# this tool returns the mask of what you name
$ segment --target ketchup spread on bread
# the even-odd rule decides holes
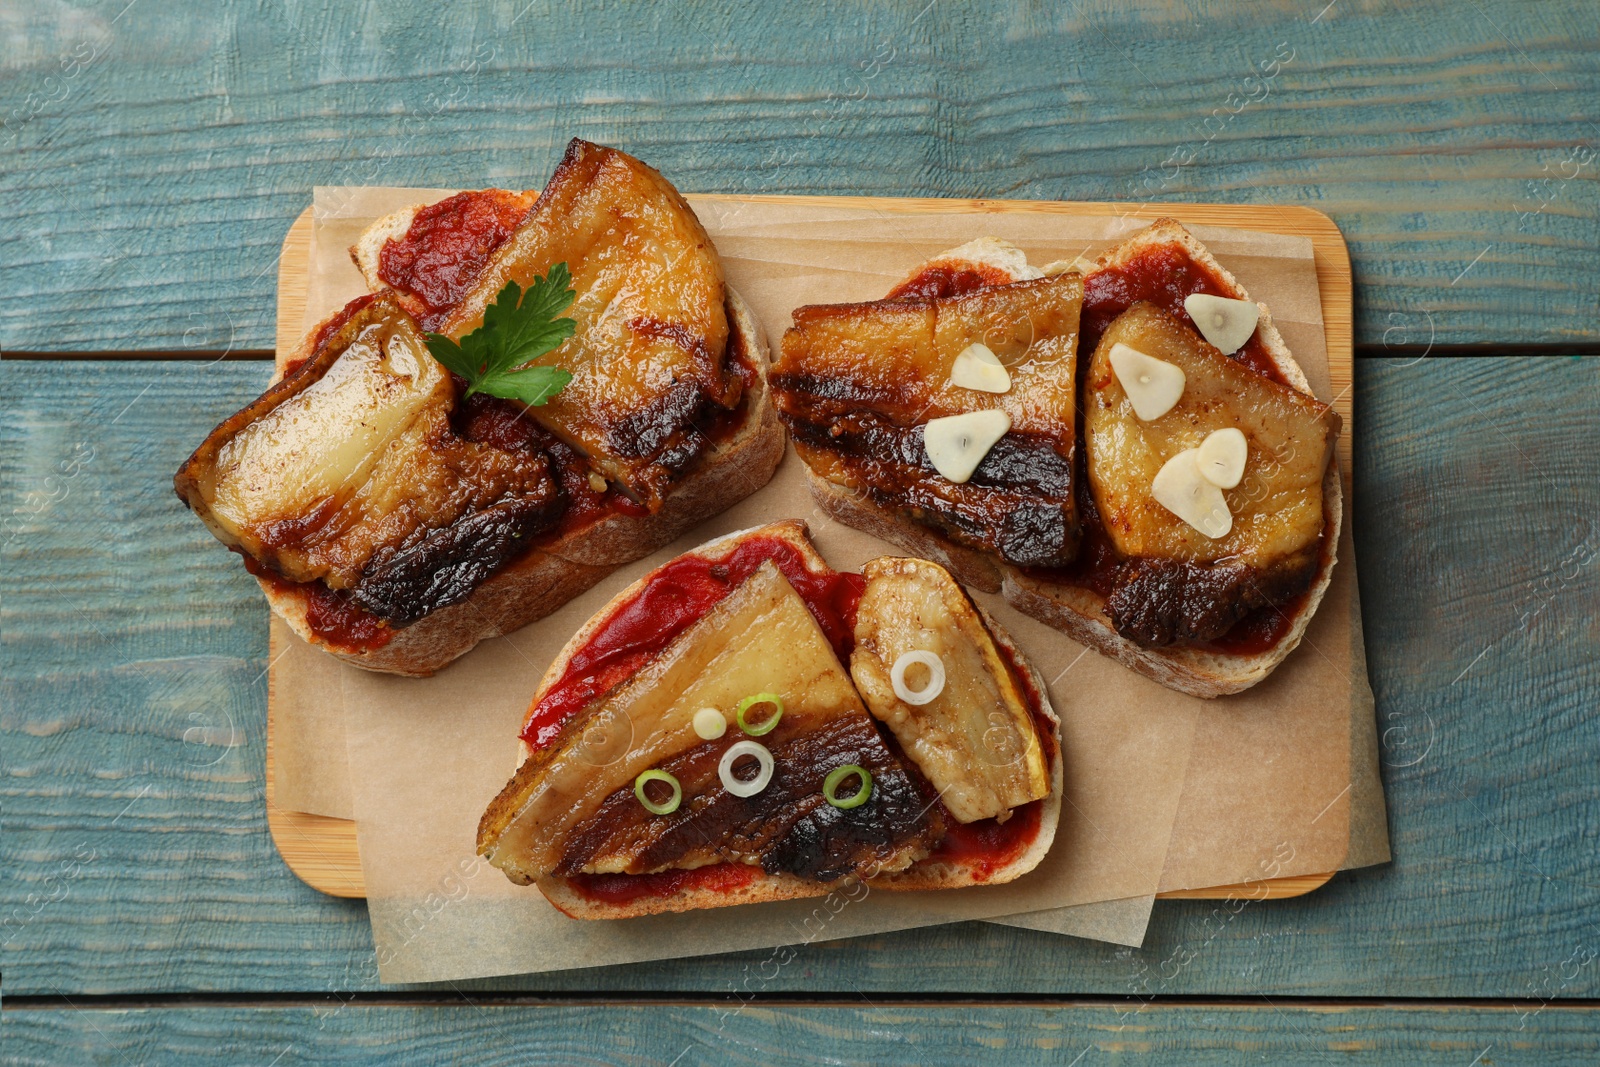
[[[1206,642],[1198,643],[1198,647],[1229,654],[1245,656],[1261,654],[1270,650],[1287,635],[1310,595],[1308,590],[1281,604],[1258,608],[1242,618],[1224,635]]]
[[[532,198],[498,189],[464,192],[419,209],[405,235],[387,240],[379,253],[379,276],[391,287],[415,295],[426,309],[419,322],[424,329],[434,329],[476,283],[487,260],[514,232],[532,207]]]
[[[965,825],[948,818],[944,837],[929,855],[928,862],[958,862],[966,865],[977,880],[984,881],[1020,857],[1039,832],[1043,800],[1027,803],[1013,810],[1009,819],[1003,823],[989,818]]]
[[[710,890],[716,892],[727,892],[746,886],[763,873],[759,867],[741,863],[718,863],[690,869],[671,870],[639,875],[617,874],[580,874],[568,877],[570,884],[587,899],[618,905],[630,903],[639,899],[669,896],[684,890]]]
[[[681,557],[657,569],[631,598],[618,606],[568,662],[565,671],[534,708],[520,736],[536,752],[553,741],[569,717],[631,675],[735,589],[764,562],[772,560],[806,604],[843,662],[847,662],[853,639],[854,617],[864,583],[857,574],[830,571],[819,575],[808,568],[805,557],[789,542],[776,538],[748,538],[721,558],[710,559],[695,555]]]
[[[964,266],[960,267],[939,266],[935,264],[927,267],[897,286],[887,294],[886,299],[936,299],[961,295],[988,286],[1009,283],[1011,278],[999,270],[992,268]]]
[[[1198,293],[1226,297],[1231,296],[1218,277],[1178,246],[1164,246],[1145,250],[1129,262],[1118,267],[1100,268],[1085,275],[1079,351],[1091,354],[1111,322],[1138,301],[1149,301],[1186,322],[1193,324],[1184,307],[1185,297]],[[1288,386],[1258,335],[1254,334],[1233,357],[1269,379]]]
[[[294,589],[304,590],[307,626],[316,637],[327,643],[349,651],[370,651],[385,646],[397,632],[380,619],[356,605],[321,581],[294,583],[288,581],[246,553],[238,552],[247,571],[259,579],[266,580],[278,593]]]

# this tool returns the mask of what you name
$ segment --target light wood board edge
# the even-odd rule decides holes
[[[1301,206],[1190,204],[1131,205],[1089,202],[741,195],[692,195],[689,199],[735,203],[821,204],[900,212],[1043,213],[1083,216],[1122,216],[1139,219],[1175,218],[1186,224],[1227,227],[1302,236],[1311,240],[1318,279],[1334,404],[1344,421],[1337,452],[1346,483],[1350,484],[1353,374],[1353,293],[1351,267],[1347,246],[1334,221],[1321,211]],[[287,867],[303,881],[323,893],[347,899],[366,896],[354,822],[278,808],[274,802],[272,743],[273,668],[269,668],[266,774],[266,803],[270,834]],[[278,274],[276,342],[279,360],[300,342],[307,292],[313,209],[307,207],[293,223],[284,239]],[[1283,899],[1307,894],[1330,881],[1334,871],[1224,886],[1162,892],[1157,899]],[[276,635],[269,649],[269,663],[277,663]]]
[[[354,821],[323,816],[280,808],[275,802],[274,723],[274,672],[269,668],[265,776],[265,801],[269,832],[280,855],[290,870],[306,884],[328,895],[345,898],[365,898],[366,892]],[[276,663],[281,652],[278,627],[270,627],[269,663]]]

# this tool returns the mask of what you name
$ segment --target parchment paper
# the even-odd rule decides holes
[[[270,712],[273,716],[274,801],[279,808],[346,819],[354,819],[347,754],[345,720],[341,681],[345,665],[301,641],[275,613],[270,619]]]
[[[1181,697],[1084,650],[991,597],[984,600],[1048,679],[1062,720],[1068,784],[1056,845],[1042,869],[1009,887],[943,893],[875,894],[817,918],[817,901],[615,923],[576,923],[556,914],[537,893],[515,887],[472,857],[473,830],[482,807],[510,774],[517,726],[539,675],[569,634],[612,594],[644,570],[718,533],[792,515],[808,518],[820,548],[835,566],[850,567],[888,549],[864,535],[832,524],[809,504],[792,453],[770,486],[657,556],[625,569],[548,619],[485,645],[431,680],[393,679],[335,665],[343,698],[349,773],[382,975],[386,981],[422,981],[599,964],[808,941],[946,921],[1077,906],[1019,920],[1036,927],[1137,944],[1154,892],[1165,882],[1228,870],[1197,885],[1251,878],[1264,855],[1282,858],[1283,826],[1316,825],[1276,875],[1334,869],[1349,847],[1349,789],[1353,696],[1366,692],[1367,735],[1371,730],[1370,691],[1351,677],[1351,603],[1331,594],[1312,631],[1341,657],[1297,652],[1256,694],[1210,703]],[[933,253],[987,232],[1017,242],[1035,263],[1093,253],[1139,221],[1060,215],[888,214],[851,208],[691,198],[722,252],[728,275],[775,338],[799,303],[876,297],[908,268]],[[1326,361],[1308,240],[1203,228],[1197,232],[1260,298],[1269,303],[1306,370],[1326,384]],[[364,289],[344,250],[371,219],[407,203],[435,199],[442,191],[319,190],[307,325]],[[1201,730],[1215,765],[1258,759],[1253,749],[1227,748],[1228,736],[1267,742],[1252,790],[1218,790],[1229,775],[1210,764],[1190,779],[1190,742]],[[342,767],[325,756],[279,762],[307,773],[337,775]],[[1174,818],[1190,796],[1214,821]],[[1344,552],[1335,582],[1353,579],[1353,556]],[[331,699],[300,716],[340,717]],[[1336,781],[1331,797],[1317,790]]]

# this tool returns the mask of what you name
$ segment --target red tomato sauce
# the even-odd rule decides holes
[[[1229,297],[1220,279],[1177,245],[1152,248],[1121,267],[1099,269],[1086,275],[1079,351],[1085,364],[1111,322],[1138,301],[1150,301],[1186,323],[1193,324],[1183,305],[1185,297],[1197,293]],[[1266,349],[1257,331],[1233,357],[1271,380],[1286,384]]]
[[[968,866],[977,881],[988,881],[996,872],[1017,860],[1036,838],[1040,828],[1044,800],[1039,800],[1017,807],[1003,824],[991,818],[963,825],[947,815],[947,830],[937,847],[930,854],[928,862],[958,862]]]
[[[571,716],[631,675],[750,576],[760,564],[771,559],[801,596],[841,659],[846,662],[853,643],[854,617],[864,583],[858,574],[833,572],[817,575],[808,570],[803,555],[787,542],[776,538],[747,539],[719,560],[686,555],[655,570],[633,597],[617,607],[597,628],[587,643],[570,659],[563,674],[531,712],[521,736],[534,751],[551,744]]]
[[[386,240],[379,254],[379,275],[390,287],[415,295],[425,307],[419,323],[425,331],[435,329],[477,281],[486,262],[520,225],[533,205],[530,197],[497,189],[464,192],[418,210],[405,236]]]
[[[321,582],[308,584],[307,624],[316,636],[329,643],[350,651],[370,651],[384,646],[394,637],[396,630],[377,617],[350,602],[344,597]]]
[[[590,900],[616,905],[627,904],[642,898],[656,898],[670,896],[684,890],[709,890],[715,892],[728,892],[748,885],[762,873],[760,867],[739,863],[724,863],[683,870],[672,870],[640,875],[616,874],[578,874],[568,880],[580,894]]]
[[[1281,604],[1259,608],[1243,617],[1224,635],[1206,642],[1195,642],[1198,647],[1234,655],[1255,655],[1269,651],[1286,636],[1307,600],[1309,590]]]
[[[934,299],[958,296],[984,287],[1009,283],[1011,279],[1003,272],[993,267],[955,267],[931,265],[889,292],[885,299]]]
[[[301,590],[306,598],[306,619],[308,627],[319,640],[347,651],[370,651],[384,646],[392,639],[397,631],[382,620],[348,601],[346,597],[319,580],[305,583],[290,582],[246,553],[239,552],[247,571],[259,579],[265,580],[279,593]]]

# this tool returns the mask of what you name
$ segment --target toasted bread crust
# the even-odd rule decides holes
[[[365,229],[350,250],[350,255],[371,292],[378,292],[388,287],[381,277],[381,253],[386,242],[392,239],[401,240],[406,236],[418,212],[428,205],[419,202],[386,215]],[[416,315],[416,307],[407,307],[408,311]]]
[[[918,862],[904,872],[868,880],[869,887],[893,890],[940,889],[1009,882],[1033,869],[1050,849],[1058,823],[1063,777],[1058,721],[1043,681],[998,623],[979,607],[980,614],[995,639],[1025,671],[1056,734],[1051,749],[1051,793],[1046,799],[1038,833],[1027,849],[1008,865],[980,874],[975,864]],[[817,883],[791,875],[761,873],[747,885],[731,890],[681,889],[668,896],[641,898],[621,905],[586,898],[568,879],[553,876],[537,880],[538,887],[557,908],[573,918],[614,919],[696,909],[822,896],[841,890],[838,884]],[[684,554],[708,558],[720,558],[743,538],[755,535],[781,538],[795,547],[813,570],[829,569],[808,538],[806,523],[792,519],[724,535]],[[630,602],[649,579],[648,574],[621,591],[577,631],[542,677],[530,704],[530,712],[564,674],[571,659],[618,607]],[[498,796],[481,820],[478,837],[480,852],[491,828],[504,825],[514,814]],[[532,753],[528,746],[519,739],[519,764]]]
[[[913,282],[928,269],[946,267],[958,270],[969,270],[997,281],[1011,282],[1040,279],[1046,276],[1046,272],[1030,265],[1025,252],[1011,243],[992,237],[980,237],[942,253],[916,267],[891,289],[891,294],[903,286]]]
[[[387,645],[367,651],[338,648],[317,638],[306,621],[310,597],[304,589],[269,579],[258,579],[271,607],[301,638],[340,659],[368,670],[412,676],[429,676],[489,637],[500,636],[543,617],[601,580],[616,567],[649,554],[708,517],[728,508],[768,482],[782,457],[786,440],[765,384],[770,353],[764,332],[742,298],[728,289],[729,325],[759,371],[734,435],[718,443],[670,493],[664,507],[654,515],[634,516],[615,513],[525,554],[478,587],[466,601],[438,610],[397,631]],[[295,351],[278,353],[277,376],[309,356],[319,327],[314,327]]]
[[[836,520],[869,533],[897,547],[944,563],[961,581],[989,592],[1000,592],[1012,606],[1168,688],[1207,699],[1240,692],[1260,682],[1298,646],[1331,581],[1343,519],[1342,484],[1335,453],[1331,458],[1323,480],[1325,526],[1323,551],[1315,577],[1286,635],[1265,653],[1236,655],[1186,647],[1147,648],[1119,635],[1106,617],[1104,598],[1087,589],[1035,577],[990,556],[957,545],[932,530],[870,499],[865,493],[807,473],[808,484],[819,507]],[[1127,264],[1147,249],[1176,243],[1217,278],[1232,298],[1250,299],[1243,287],[1180,222],[1163,217],[1103,254],[1085,273]],[[1284,380],[1299,391],[1311,396],[1309,381],[1291,355],[1266,306],[1260,303],[1259,338]],[[1009,254],[985,254],[973,264],[992,270],[1015,261]],[[929,264],[950,264],[961,248],[934,257]],[[982,248],[977,241],[962,248]]]
[[[629,918],[693,910],[710,906],[730,906],[823,896],[840,889],[838,885],[824,885],[787,874],[772,875],[762,872],[748,884],[731,889],[711,891],[682,888],[669,895],[641,897],[624,904],[614,904],[585,897],[568,879],[554,877],[540,879],[535,884],[555,907],[570,918],[591,920]],[[708,893],[715,896],[714,902],[708,902]]]

